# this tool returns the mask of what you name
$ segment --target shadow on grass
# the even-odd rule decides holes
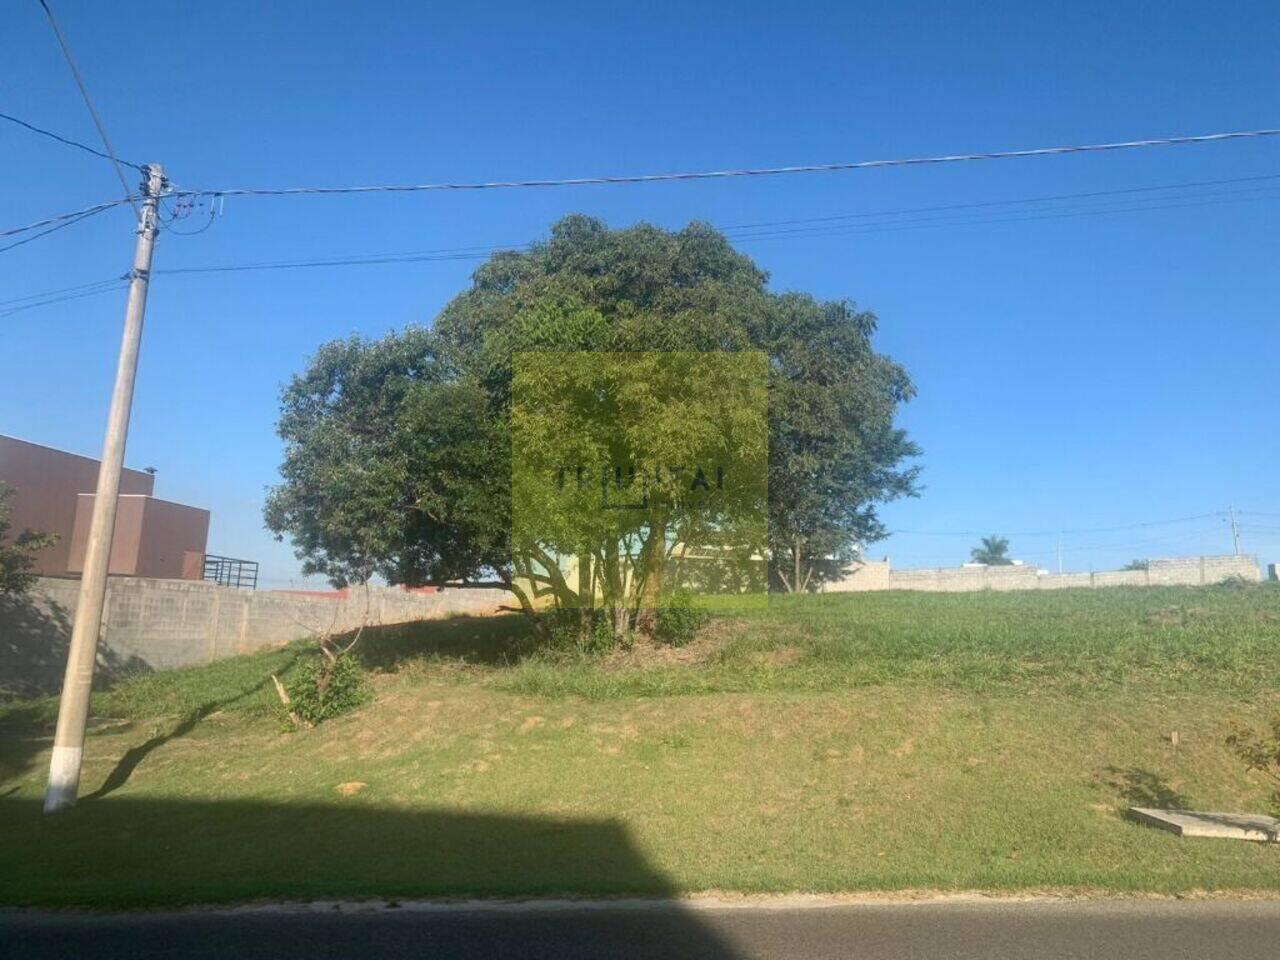
[[[366,628],[356,651],[362,663],[368,668],[392,671],[406,660],[440,658],[463,663],[496,666],[513,664],[535,652],[544,642],[528,617],[517,613],[482,617],[461,615],[439,620]]]
[[[624,825],[612,820],[584,820],[395,809],[372,805],[363,795],[325,805],[279,803],[117,799],[81,806],[53,817],[42,817],[37,801],[0,798],[0,904],[113,908],[160,907],[263,899],[570,896],[589,895],[675,896],[676,887],[641,856]],[[695,956],[713,960],[735,956],[724,942],[690,913],[674,906],[668,911],[569,924],[563,914],[509,915],[470,925],[449,941],[450,913],[426,940],[393,944],[364,932],[358,956],[416,956],[430,945],[431,956]],[[235,916],[216,937],[220,956],[295,955],[301,942],[258,941],[251,914]],[[163,955],[202,956],[216,944],[200,940],[201,918],[189,914],[158,940],[135,937],[129,956],[145,955],[144,947],[170,950]],[[334,950],[330,937],[354,936],[329,912],[298,915],[303,940]],[[88,955],[113,955],[99,938]],[[86,929],[85,939],[104,934]]]
[[[231,696],[207,702],[188,713],[168,732],[153,737],[126,752],[97,790],[84,796],[82,800],[95,800],[103,797],[124,785],[137,767],[153,751],[164,744],[190,733],[200,722],[213,713],[234,705],[258,692],[270,682],[268,677],[264,677],[261,681]]]
[[[1191,799],[1176,791],[1159,775],[1151,771],[1134,767],[1123,768],[1107,765],[1098,779],[1101,784],[1116,791],[1128,805],[1140,807],[1166,809],[1187,809],[1191,804]]]
[[[172,728],[127,751],[98,790],[83,797],[89,799],[102,797],[123,785],[151,752],[164,744],[188,734],[207,717],[222,710],[234,707],[253,698],[270,685],[270,672],[285,675],[304,654],[303,648],[298,647],[286,652],[270,666],[263,664],[259,675],[250,683],[211,685],[200,693],[209,698],[182,713],[157,707],[164,719],[179,715]],[[5,704],[0,716],[0,782],[19,776],[29,769],[35,757],[52,743],[58,703],[44,698]],[[101,679],[95,674],[95,694],[102,688],[111,689],[111,676]],[[118,729],[130,729],[133,720],[115,722]],[[96,721],[90,716],[91,733]]]

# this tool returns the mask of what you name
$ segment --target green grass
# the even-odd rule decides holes
[[[281,897],[673,893],[710,890],[1076,889],[1110,891],[1280,890],[1280,851],[1259,845],[1183,840],[1128,822],[1121,814],[1128,803],[1265,810],[1268,785],[1244,770],[1222,743],[1234,719],[1257,724],[1280,709],[1280,590],[1263,586],[968,594],[885,593],[782,599],[752,609],[722,608],[692,647],[594,658],[541,648],[518,618],[463,618],[374,634],[361,644],[377,695],[351,716],[299,733],[281,732],[268,676],[295,668],[304,646],[128,680],[95,696],[80,806],[62,817],[42,818],[39,807],[55,705],[50,699],[0,706],[0,903],[131,906]]]
[[[1127,689],[1168,692],[1218,691],[1239,695],[1280,688],[1280,663],[1274,655],[1280,630],[1280,590],[1268,584],[1246,587],[1112,589],[1039,592],[928,594],[893,592],[772,599],[768,606],[721,609],[722,631],[729,636],[710,661],[696,666],[622,670],[592,659],[547,655],[526,657],[495,681],[505,690],[547,696],[575,695],[596,698],[762,690],[827,691],[891,683],[918,683],[955,691],[1057,691],[1084,696]]]

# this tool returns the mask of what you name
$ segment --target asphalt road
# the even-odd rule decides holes
[[[697,958],[709,960],[856,958],[860,960],[962,960],[993,958],[1037,960],[1273,960],[1280,955],[1280,902],[1082,902],[936,901],[909,903],[722,905],[566,905],[477,908],[331,906],[103,915],[0,912],[0,956],[7,958],[257,958],[499,958]]]

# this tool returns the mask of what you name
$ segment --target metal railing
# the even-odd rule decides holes
[[[257,585],[259,566],[259,562],[206,554],[204,558],[202,580],[231,588],[255,590]]]

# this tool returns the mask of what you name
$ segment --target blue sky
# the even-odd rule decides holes
[[[110,4],[60,0],[58,14],[121,156],[162,162],[175,183],[206,188],[506,179],[781,165],[1019,148],[1280,126],[1280,23],[1272,3],[1084,3],[494,4],[219,2],[124,12]],[[920,391],[901,419],[924,449],[924,495],[884,510],[897,535],[872,549],[902,566],[961,563],[979,531],[1008,534],[1016,556],[1053,567],[1060,528],[1067,569],[1103,569],[1133,557],[1229,550],[1226,507],[1243,509],[1243,548],[1280,561],[1280,454],[1274,373],[1280,364],[1279,181],[1262,181],[946,214],[944,227],[896,219],[896,230],[814,230],[741,242],[782,288],[853,299],[881,316],[878,347],[906,364]],[[1280,174],[1280,137],[1267,140],[1048,159],[714,182],[351,198],[227,199],[223,215],[198,236],[161,235],[155,269],[526,243],[568,212],[675,227],[697,218],[723,226]],[[261,530],[260,507],[281,455],[273,430],[279,387],[323,341],[355,332],[374,335],[430,318],[469,281],[471,260],[396,265],[156,277],[151,296],[127,463],[158,468],[157,495],[213,509],[210,551],[260,560],[272,583],[298,576],[291,550]],[[92,455],[99,451],[124,299],[115,292],[3,317],[0,432]],[[0,228],[112,198],[120,190],[108,163],[1,124]],[[95,144],[94,132],[37,3],[12,5],[0,36],[0,110]],[[114,276],[126,271],[132,247],[130,214],[118,209],[0,256],[0,300]]]

